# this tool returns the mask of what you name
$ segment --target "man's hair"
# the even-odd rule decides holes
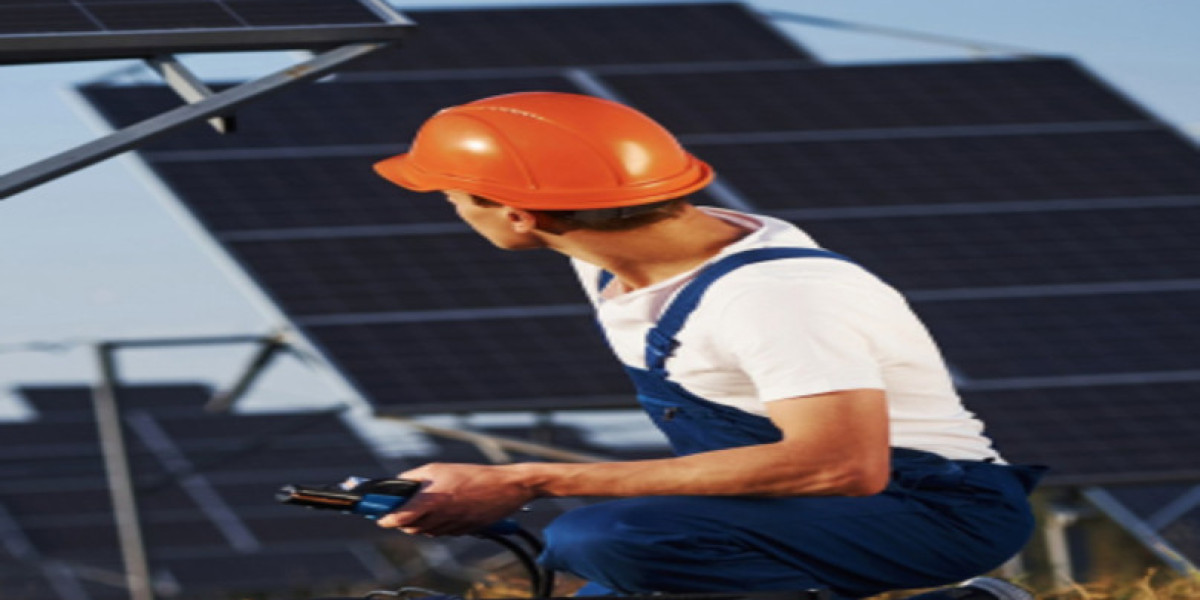
[[[528,210],[532,213],[545,216],[572,229],[583,229],[597,231],[626,231],[675,217],[680,213],[687,202],[687,198],[676,198],[662,201],[625,207],[575,210]],[[504,204],[471,194],[472,201],[479,206],[501,206]]]

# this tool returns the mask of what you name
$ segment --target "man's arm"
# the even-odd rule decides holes
[[[573,464],[555,463],[524,463],[494,466],[432,463],[401,474],[405,478],[426,481],[426,487],[398,511],[380,520],[380,525],[428,535],[453,535],[470,532],[508,515],[535,498],[577,496],[728,495],[781,496],[812,495],[871,495],[882,490],[889,478],[888,418],[884,394],[881,390],[861,389],[779,400],[767,404],[769,416],[783,434],[779,442],[713,451],[681,457],[637,461]]]

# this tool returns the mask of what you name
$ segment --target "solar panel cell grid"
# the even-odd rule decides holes
[[[1088,210],[844,219],[798,219],[794,221],[826,248],[851,250],[854,258],[894,285],[907,290],[1042,285],[1100,282],[1130,282],[1200,278],[1200,239],[1190,232],[1200,231],[1200,198],[1195,206],[1112,210]]]
[[[284,509],[292,509],[291,517],[276,519],[256,519],[249,521],[247,525],[256,538],[265,544],[280,544],[295,543],[312,540],[336,540],[351,541],[378,536],[379,532],[371,530],[376,527],[365,519],[357,521],[344,515],[335,513],[304,511],[295,507],[280,507]]]
[[[190,2],[181,1],[166,3],[103,3],[91,5],[86,10],[96,21],[102,30],[149,30],[235,28],[245,25],[219,3],[202,0],[197,0]]]
[[[183,559],[167,561],[171,573],[182,581],[200,588],[219,588],[223,582],[239,582],[233,587],[245,589],[249,586],[264,586],[268,590],[295,589],[298,585],[306,588],[317,581],[338,581],[353,583],[373,580],[373,574],[366,571],[360,559],[344,549],[316,549],[307,551],[284,552],[266,555],[243,555],[236,557],[224,556],[212,557],[196,556]],[[261,594],[264,588],[250,589]]]
[[[382,150],[363,156],[347,157],[283,158],[268,160],[231,160],[156,163],[156,169],[167,184],[192,198],[188,208],[209,228],[217,232],[247,230],[273,230],[435,222],[452,223],[455,217],[440,196],[408,192],[387,182],[370,171],[370,162],[387,155]]]
[[[917,308],[944,349],[948,360],[970,377],[983,379],[1000,378],[1184,371],[1196,369],[1195,357],[1200,355],[1200,320],[1195,318],[1195,307],[1200,306],[1200,291],[1181,291],[1150,294],[1082,295],[928,303],[917,302]]]
[[[212,547],[224,549],[229,547],[229,542],[219,529],[196,508],[193,508],[187,513],[169,518],[154,518],[152,514],[147,518],[143,518],[143,529],[147,551],[151,554],[182,545],[192,547]]]
[[[96,27],[95,23],[69,5],[52,5],[23,3],[15,5],[0,4],[0,34],[22,34],[30,32],[68,32],[93,31]]]
[[[299,318],[312,315],[418,310],[434,311],[484,307],[577,304],[585,302],[573,273],[561,257],[549,253],[517,254],[500,252],[472,231],[458,234],[424,235],[233,243],[229,246],[254,275],[270,289],[289,290],[278,299],[287,311]]]
[[[113,549],[120,548],[115,528],[110,524],[90,524],[76,523],[69,527],[65,527],[61,524],[32,525],[26,524],[22,528],[25,535],[36,548],[53,549],[53,556],[60,559],[93,559],[98,556],[113,555]]]
[[[419,32],[401,47],[390,49],[349,66],[351,70],[443,69],[521,66],[560,66],[781,59],[810,60],[810,55],[789,40],[764,27],[758,19],[737,3],[661,6],[581,6],[566,10],[559,8],[516,8],[500,10],[405,11],[418,24]]]
[[[0,497],[0,502],[13,517],[22,521],[31,517],[76,517],[82,514],[91,517],[111,518],[112,505],[109,497],[99,486],[96,493],[88,495],[86,506],[81,506],[79,493],[61,490],[45,491],[28,491],[20,493],[16,491],[5,491]]]
[[[366,23],[378,21],[379,17],[360,2],[331,2],[327,0],[221,0],[222,4],[229,7],[246,25],[253,27],[268,27],[317,24],[322,25]]]
[[[460,405],[465,402],[543,402],[548,405],[586,404],[588,397],[598,397],[610,405],[621,403],[631,407],[634,400],[629,383],[614,361],[590,317],[580,316],[390,324],[359,326],[309,327],[309,332],[342,367],[355,374],[355,380],[378,405],[405,407],[411,405]]]
[[[5,32],[35,34],[62,31],[121,32],[132,31],[192,29],[240,29],[279,26],[322,26],[338,24],[381,23],[381,17],[357,1],[305,0],[54,0],[36,2],[29,0],[7,0],[0,4],[0,14],[7,14],[12,20],[0,19],[0,23],[8,23],[11,29]]]
[[[976,126],[1011,124],[1146,121],[1147,113],[1118,96],[1095,93],[1095,82],[1068,61],[1049,60],[1012,63],[953,63],[897,66],[807,67],[802,66],[689,73],[606,75],[601,77],[626,100],[648,112],[677,134],[807,131],[909,127]]]
[[[1060,387],[997,391],[965,391],[966,400],[989,423],[989,431],[1010,461],[1049,463],[1057,473],[1083,474],[1110,473],[1130,474],[1187,470],[1195,467],[1191,458],[1200,453],[1200,443],[1194,433],[1200,425],[1200,405],[1192,401],[1200,392],[1200,383],[1186,383],[1121,385],[1090,387]]]
[[[753,204],[767,210],[795,208],[945,204],[1193,194],[1200,193],[1200,172],[1193,167],[1200,159],[1198,149],[1165,131],[898,139],[799,143],[698,145],[693,148]]]
[[[152,56],[190,52],[216,52],[328,48],[356,42],[394,41],[404,36],[412,25],[385,10],[369,8],[358,0],[87,0],[35,2],[7,0],[0,4],[0,64],[121,58],[139,59]]]

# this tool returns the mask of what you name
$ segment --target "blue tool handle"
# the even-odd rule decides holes
[[[351,512],[373,520],[380,518],[399,508],[409,498],[375,494],[366,494],[354,507]],[[502,535],[513,535],[521,530],[519,524],[510,519],[504,519],[486,527],[481,531]]]
[[[409,499],[408,497],[377,494],[365,494],[359,502],[352,508],[351,512],[373,520],[381,517],[395,510]]]

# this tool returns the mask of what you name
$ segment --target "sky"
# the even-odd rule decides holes
[[[21,418],[26,410],[7,394],[18,385],[88,383],[96,376],[90,344],[99,340],[267,333],[280,317],[202,238],[202,234],[180,223],[176,209],[135,160],[123,155],[0,201],[0,418]],[[748,4],[766,11],[785,11],[855,24],[861,27],[825,27],[779,22],[779,27],[831,65],[972,57],[973,53],[959,45],[917,42],[877,31],[900,29],[1074,58],[1147,109],[1194,138],[1200,138],[1200,41],[1194,27],[1200,20],[1200,3],[1193,0],[856,0],[759,0]],[[0,174],[97,138],[107,131],[71,91],[76,84],[138,65],[132,60],[0,67]],[[205,349],[144,350],[122,354],[122,373],[132,381],[232,380],[251,351],[248,345]],[[329,402],[330,394],[309,385],[315,375],[297,361],[283,360],[255,389],[262,406]],[[184,62],[203,77],[218,79],[262,76],[303,59],[298,53],[266,53],[184,57]],[[590,4],[597,2],[509,2],[392,2],[398,9]],[[323,378],[334,394],[345,393],[336,381]]]

